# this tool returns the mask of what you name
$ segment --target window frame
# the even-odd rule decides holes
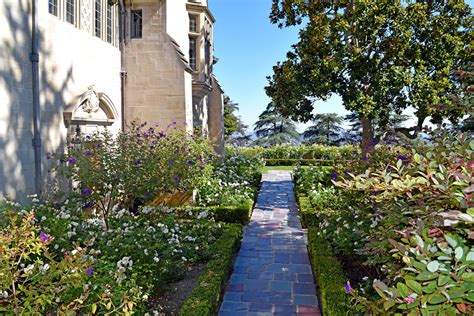
[[[59,17],[60,10],[59,9],[59,0],[48,0],[48,10],[49,14],[53,15],[57,17]]]
[[[102,12],[103,14],[102,5],[102,0],[95,0],[94,3],[94,35],[99,38],[102,38]]]
[[[130,13],[130,38],[133,39],[139,39],[143,38],[143,11],[142,9],[138,9],[136,10],[131,10]],[[138,17],[138,19],[134,18]]]
[[[191,36],[193,35],[189,36],[189,65],[193,71],[197,71],[197,45],[198,37],[196,36]]]
[[[106,6],[106,41],[111,44],[115,43],[114,42],[114,11],[115,7],[113,4],[107,3]]]
[[[65,0],[64,7],[64,21],[73,25],[76,25],[77,17],[77,4],[76,0]],[[67,10],[72,6],[72,14]],[[72,15],[72,21],[69,20],[69,19]]]

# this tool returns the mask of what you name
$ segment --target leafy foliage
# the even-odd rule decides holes
[[[327,114],[315,114],[313,121],[313,125],[307,128],[303,133],[303,137],[311,143],[315,143],[333,145],[339,143],[343,129],[341,125],[343,121],[343,118],[338,116],[336,113],[329,113]]]
[[[296,130],[294,123],[290,120],[280,115],[275,109],[271,103],[270,103],[264,112],[259,116],[259,120],[255,124],[255,131],[258,138],[255,142],[258,145],[267,146],[271,146],[285,144],[295,144],[299,142],[300,135]]]
[[[378,119],[381,126],[387,125],[391,113],[401,114],[402,110],[410,105],[416,109],[419,120],[417,131],[429,114],[437,120],[443,116],[456,120],[465,113],[468,108],[459,102],[463,91],[452,72],[472,58],[472,52],[468,47],[472,39],[472,15],[469,6],[463,1],[429,1],[425,2],[415,1],[324,1],[274,0],[270,20],[281,27],[295,25],[307,20],[307,25],[300,32],[300,40],[287,55],[287,60],[274,66],[274,73],[266,90],[277,110],[284,115],[297,120],[307,121],[313,118],[313,104],[315,100],[326,100],[333,94],[341,95],[346,110],[357,112],[361,120],[363,132],[361,148],[364,153],[371,151],[373,136],[372,120]]]

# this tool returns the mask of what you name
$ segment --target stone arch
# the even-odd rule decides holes
[[[90,133],[94,131],[106,128],[114,124],[119,118],[119,114],[115,106],[110,98],[105,93],[97,92],[94,86],[89,86],[87,91],[75,98],[65,109],[63,113],[64,123],[67,129],[68,143],[77,133]]]

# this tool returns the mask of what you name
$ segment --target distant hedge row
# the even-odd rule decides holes
[[[270,148],[257,147],[249,148],[239,148],[227,147],[226,150],[229,153],[235,153],[237,152],[243,155],[255,157],[267,160],[277,159],[282,160],[330,160],[334,161],[347,160],[352,160],[360,158],[360,150],[358,147],[350,145],[342,146],[308,145],[295,146],[289,145],[283,145],[279,146],[275,146]]]

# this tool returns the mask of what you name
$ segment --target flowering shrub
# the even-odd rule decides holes
[[[108,226],[108,217],[112,210],[119,205],[129,207],[141,203],[149,202],[155,197],[164,192],[176,192],[191,191],[199,186],[210,176],[212,169],[213,152],[212,147],[204,134],[192,135],[172,125],[165,130],[159,131],[152,127],[148,128],[143,124],[139,126],[132,126],[124,132],[119,133],[115,138],[107,131],[84,137],[81,148],[69,147],[67,154],[63,155],[55,155],[59,162],[56,169],[60,174],[67,177],[73,184],[75,189],[69,198],[80,202],[84,208],[94,209],[102,217]]]
[[[473,217],[473,181],[474,141],[464,134],[435,134],[431,144],[414,143],[409,146],[410,150],[397,148],[388,149],[375,161],[363,160],[350,166],[337,166],[331,176],[335,187],[328,186],[316,176],[315,183],[303,183],[298,187],[306,193],[317,210],[320,232],[329,240],[337,252],[351,262],[360,261],[360,269],[365,270],[361,263],[374,269],[369,277],[379,279],[373,282],[374,293],[367,292],[367,288],[358,291],[351,288],[349,292],[356,296],[361,310],[370,311],[375,314],[386,313],[409,313],[414,315],[434,313],[465,314],[471,312],[473,288],[470,277],[474,267],[470,254],[474,233],[472,229]],[[424,279],[426,272],[435,273],[436,279]],[[440,280],[441,274],[450,275],[451,281]],[[420,284],[422,293],[415,289],[412,280]],[[458,246],[453,246],[448,240],[455,240]],[[312,179],[301,175],[299,179]],[[406,296],[405,286],[410,290]]]
[[[263,164],[260,159],[248,157],[240,155],[227,154],[226,158],[221,164],[217,165],[213,177],[209,179],[199,188],[198,197],[199,204],[204,205],[233,205],[252,204],[257,192],[260,181]]]
[[[62,257],[57,258],[47,250],[55,238],[44,232],[39,232],[39,227],[34,224],[34,215],[31,211],[22,218],[14,210],[4,210],[2,218],[5,225],[0,231],[0,312],[13,312],[17,315],[21,314],[43,312],[55,310],[54,306],[59,306],[63,310],[73,310],[74,300],[79,298],[80,294],[67,299],[68,293],[77,291],[81,292],[83,286],[89,277],[87,270],[94,262],[84,255],[86,250],[78,248],[71,252],[65,252]]]
[[[47,239],[48,253],[52,261],[48,261],[51,271],[60,258],[71,256],[84,259],[82,266],[75,263],[83,278],[81,282],[75,281],[70,283],[70,287],[56,293],[61,300],[51,299],[45,310],[60,310],[91,314],[145,312],[146,302],[155,289],[161,289],[171,282],[182,279],[186,274],[190,265],[207,261],[215,250],[210,249],[229,225],[212,222],[205,211],[190,215],[184,219],[175,217],[173,209],[166,207],[144,207],[139,209],[137,214],[132,214],[127,209],[115,210],[109,217],[109,230],[104,230],[103,218],[86,216],[79,207],[76,211],[72,202],[66,201],[60,208],[38,204],[34,205],[36,211],[35,218],[28,219],[28,223],[32,221],[36,222],[38,226],[25,228],[30,234],[33,229],[43,233],[35,236],[39,243]],[[61,279],[48,278],[48,284],[55,289],[59,289],[62,283],[55,284]],[[25,280],[26,284],[35,290],[39,284]],[[7,227],[5,218],[0,218],[0,227]],[[26,211],[16,211],[16,216],[21,219]],[[23,300],[20,305],[27,304]],[[31,310],[41,310],[35,307]]]

